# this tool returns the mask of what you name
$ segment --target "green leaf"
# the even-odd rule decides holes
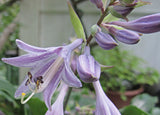
[[[128,106],[127,106],[124,108],[120,110],[122,114],[123,115],[150,115],[146,113],[140,109],[135,106],[131,105],[130,105]]]
[[[108,6],[110,2],[110,0],[102,0],[103,4],[103,8],[106,9]]]
[[[75,31],[78,38],[83,38],[84,42],[86,42],[85,34],[83,26],[79,18],[73,8],[71,4],[70,3],[69,1],[68,4],[70,14],[71,22]]]
[[[119,20],[120,19],[114,16],[110,13],[111,14],[109,14],[104,18],[103,22],[105,23],[106,22],[110,22]]]
[[[13,97],[10,96],[4,92],[0,91],[0,96],[2,96],[10,102],[12,103],[15,108],[18,108],[19,106]]]
[[[45,114],[47,110],[47,106],[46,108],[45,103],[38,98],[31,98],[28,103],[30,109],[32,113],[32,115],[45,115]]]
[[[142,6],[151,4],[151,2],[142,1],[138,1],[137,6],[136,4],[135,8],[140,7]]]
[[[153,107],[154,109],[155,104],[158,102],[158,98],[157,97],[153,97],[147,94],[142,94],[140,95],[139,95],[133,98],[131,104],[141,109],[146,112],[149,112]]]
[[[14,86],[9,82],[8,81],[1,78],[0,79],[0,90],[7,92],[10,96],[14,97],[15,90],[16,90]]]

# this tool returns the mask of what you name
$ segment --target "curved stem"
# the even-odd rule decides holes
[[[108,10],[108,8],[106,8],[104,12],[101,16],[97,22],[97,25],[100,26],[100,25],[107,14]],[[91,34],[90,35],[87,40],[87,46],[89,44],[93,37]]]

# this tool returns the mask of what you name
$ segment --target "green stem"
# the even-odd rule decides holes
[[[108,8],[106,8],[104,12],[101,16],[97,22],[97,25],[100,26],[100,25],[107,14],[108,10]],[[87,46],[89,44],[93,37],[91,34],[90,35],[87,40]]]
[[[69,87],[69,88],[66,98],[64,102],[64,107],[63,105],[64,111],[65,112],[69,99],[70,96],[72,91],[72,87]]]

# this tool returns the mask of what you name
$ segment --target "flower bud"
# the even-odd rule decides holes
[[[107,33],[105,33],[101,32],[100,28],[95,35],[94,37],[96,38],[96,42],[97,42],[99,46],[106,50],[108,50],[112,49],[118,45],[116,41],[111,37],[112,36]]]
[[[80,55],[77,61],[78,61],[77,64],[77,71],[81,80],[87,83],[90,83],[98,80],[100,77],[101,70],[100,65],[94,58],[94,57],[90,55],[90,50],[88,46],[86,46],[85,51],[86,52],[82,55]]]
[[[110,6],[110,8],[109,8],[112,15],[119,18],[124,18],[122,19],[126,18],[126,16],[135,8],[126,6],[118,5],[113,5],[115,6]]]
[[[102,0],[89,0],[97,6],[97,8],[102,9],[103,7],[103,5]]]
[[[125,29],[118,29],[114,27],[110,26],[111,27],[108,27],[109,32],[112,34],[113,34],[114,37],[119,41],[123,43],[130,44],[136,44],[140,39],[140,35],[139,37],[138,33]]]
[[[123,22],[119,21],[112,22],[110,23],[116,25],[121,26],[128,29],[142,33],[152,33],[160,31],[160,13],[155,14],[146,16],[145,16],[135,20],[127,22]]]

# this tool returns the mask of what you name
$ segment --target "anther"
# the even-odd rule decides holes
[[[29,71],[28,73],[28,77],[29,77],[26,82],[25,85],[26,86],[30,84],[31,83],[32,83],[31,79],[32,81],[32,75]]]

